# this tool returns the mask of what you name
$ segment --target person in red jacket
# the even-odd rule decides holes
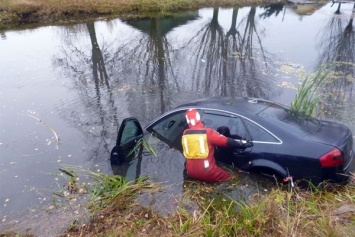
[[[251,141],[238,140],[232,139],[220,134],[211,128],[205,128],[200,115],[196,109],[190,109],[186,111],[186,118],[189,128],[183,132],[182,141],[183,153],[186,159],[186,166],[187,174],[192,178],[203,181],[210,182],[219,182],[224,181],[231,177],[229,173],[217,166],[214,155],[215,150],[215,146],[247,148],[253,145]]]

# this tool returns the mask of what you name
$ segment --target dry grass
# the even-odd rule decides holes
[[[62,236],[296,236],[308,237],[319,236],[353,236],[355,229],[355,187],[353,183],[343,186],[330,186],[323,190],[314,189],[310,191],[283,187],[276,188],[267,194],[254,196],[247,202],[232,199],[220,193],[215,193],[215,189],[210,185],[192,183],[185,191],[184,201],[180,200],[178,209],[170,216],[160,216],[150,209],[142,207],[131,199],[127,202],[124,198],[120,197],[107,208],[98,213],[90,223],[72,228]],[[196,209],[186,208],[186,198],[197,204]]]
[[[119,236],[215,236],[263,236],[267,237],[278,236],[307,237],[321,236],[346,237],[354,236],[355,230],[355,178],[353,174],[350,183],[345,185],[322,184],[322,189],[311,185],[309,190],[294,188],[289,185],[277,186],[268,193],[254,195],[247,200],[236,200],[226,195],[231,186],[240,185],[234,180],[232,184],[227,182],[223,187],[218,184],[205,184],[200,182],[190,181],[184,182],[183,196],[178,200],[174,199],[178,205],[175,212],[163,216],[152,210],[139,204],[136,195],[141,194],[143,198],[155,193],[159,193],[161,189],[158,185],[149,183],[143,179],[133,183],[128,183],[121,177],[102,174],[73,167],[66,167],[61,170],[71,178],[81,173],[91,176],[96,182],[82,183],[88,191],[87,195],[91,196],[90,207],[93,212],[90,222],[83,224],[74,221],[62,236],[106,236],[110,237]],[[0,233],[0,236],[22,236],[15,233]]]

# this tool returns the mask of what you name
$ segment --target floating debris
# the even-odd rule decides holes
[[[37,120],[43,124],[54,134],[57,144],[57,147],[60,143],[60,140],[57,134],[52,128],[51,126],[50,126],[42,120],[39,118],[31,114],[28,114],[28,116],[33,118]]]

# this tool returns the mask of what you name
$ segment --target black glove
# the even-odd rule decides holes
[[[253,142],[252,141],[244,140],[235,140],[233,141],[237,142],[238,145],[236,145],[240,148],[244,148],[243,149],[253,146]]]
[[[251,141],[246,141],[246,143],[243,142],[243,147],[245,148],[252,147],[253,146],[253,142]]]
[[[250,147],[254,146],[253,145],[253,142],[251,141],[245,140],[241,140],[239,141],[241,148],[245,148],[243,149]]]

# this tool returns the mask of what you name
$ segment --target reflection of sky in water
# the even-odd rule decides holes
[[[203,34],[198,33],[212,22],[213,10],[208,8],[199,11],[197,18],[175,28],[165,35],[165,42],[153,37],[158,31],[148,34],[120,20],[99,21],[94,24],[97,42],[104,59],[110,85],[109,90],[104,83],[97,86],[93,77],[92,46],[87,25],[57,26],[41,27],[33,30],[7,31],[0,42],[0,86],[0,205],[5,205],[0,211],[0,218],[16,216],[18,210],[26,212],[28,206],[50,202],[52,192],[57,189],[52,173],[57,173],[61,164],[81,165],[110,174],[111,170],[108,158],[117,134],[117,126],[125,117],[136,116],[144,124],[161,112],[182,102],[209,94],[217,95],[223,91],[219,78],[211,78],[211,90],[205,91],[205,68],[208,62],[208,54],[202,54],[196,57]],[[247,94],[241,85],[255,83],[266,96],[279,102],[289,104],[293,98],[299,77],[298,70],[313,71],[321,49],[317,46],[320,28],[331,17],[336,9],[329,4],[308,16],[298,16],[291,8],[265,19],[258,18],[264,10],[258,8],[255,15],[256,29],[261,40],[261,45],[254,33],[252,44],[254,62],[257,68],[256,74],[251,70],[236,81],[235,90]],[[150,175],[154,181],[164,181],[173,175],[171,182],[178,183],[175,190],[167,189],[177,195],[181,190],[183,159],[171,150],[164,150],[158,158],[154,157],[142,161],[142,175]],[[222,28],[224,33],[230,29],[233,10],[229,9],[219,9],[218,23]],[[246,19],[251,9],[247,7],[238,10],[237,26],[240,34],[244,34]],[[226,64],[229,73],[238,55],[229,48],[227,53],[228,65],[217,57],[215,66],[222,68]],[[351,14],[352,5],[342,5],[342,13]],[[226,85],[225,93],[229,93],[228,88],[233,74],[229,74],[224,81]],[[47,126],[51,127],[59,136],[61,142],[57,150],[55,135]],[[262,62],[262,49],[266,53],[268,69]],[[126,170],[130,177],[134,177],[134,164]],[[200,85],[191,83],[200,79]],[[214,45],[211,49],[223,50]],[[163,66],[159,69],[158,62]]]

